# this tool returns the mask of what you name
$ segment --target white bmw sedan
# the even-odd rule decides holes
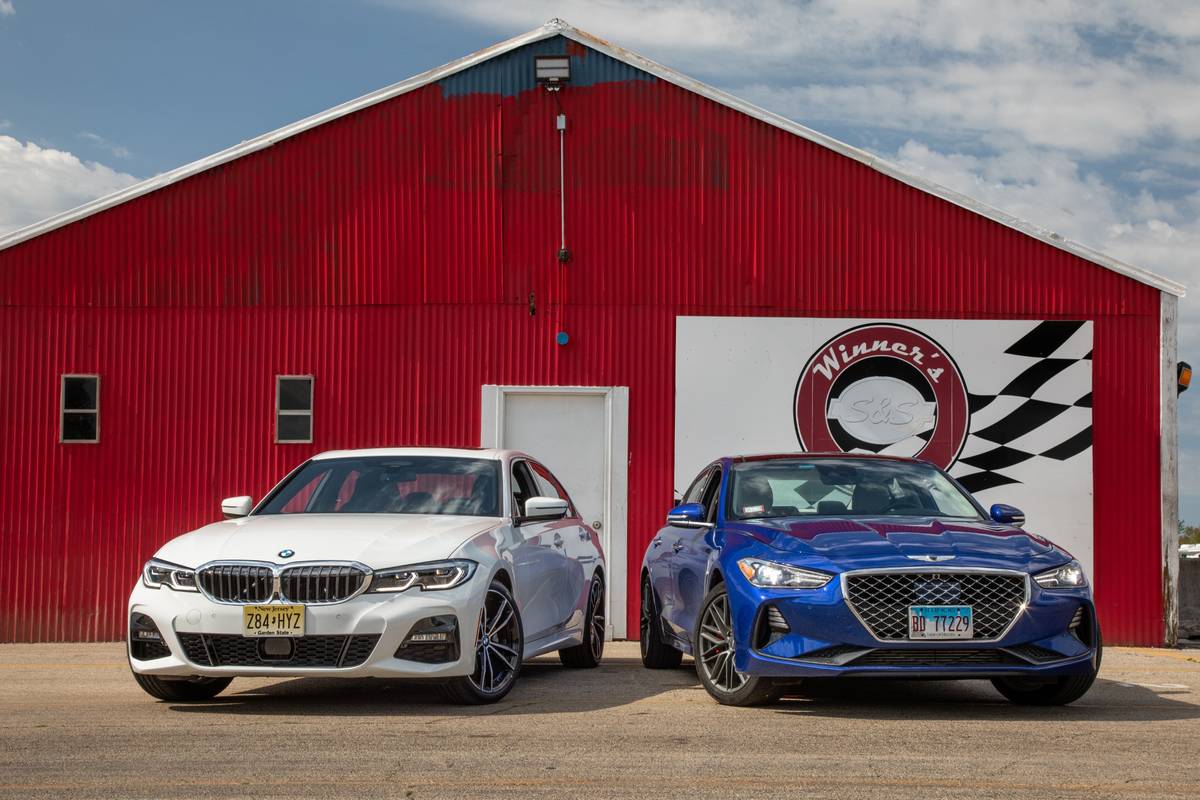
[[[602,656],[605,634],[605,560],[597,535],[581,521],[562,485],[546,468],[525,454],[508,451],[432,449],[380,449],[321,453],[298,467],[255,507],[249,497],[230,498],[221,505],[227,519],[170,540],[148,561],[129,601],[128,654],[135,679],[150,695],[167,700],[203,700],[217,695],[236,676],[366,676],[428,679],[442,684],[451,698],[468,703],[495,702],[512,689],[524,660],[556,649],[567,667],[595,667]]]

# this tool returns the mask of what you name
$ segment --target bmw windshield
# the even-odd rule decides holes
[[[820,516],[871,517],[884,516],[941,517],[979,519],[983,516],[973,501],[939,470],[925,463],[866,459],[775,459],[737,463],[732,471],[727,514],[731,519],[754,519],[811,515]]]
[[[450,457],[416,456],[412,457],[357,457],[310,460],[280,486],[256,514],[335,513],[379,513],[499,516],[500,462],[494,460]]]

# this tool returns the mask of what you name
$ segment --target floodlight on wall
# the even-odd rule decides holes
[[[538,83],[545,84],[548,90],[557,90],[562,83],[570,82],[570,56],[563,55],[561,56],[535,56],[535,77]]]

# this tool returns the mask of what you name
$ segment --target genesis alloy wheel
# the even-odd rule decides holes
[[[598,666],[603,654],[606,632],[604,582],[598,574],[593,579],[590,586],[584,626],[583,641],[579,645],[558,651],[562,664],[567,667],[576,668],[592,668]]]
[[[748,706],[772,702],[778,698],[780,690],[771,679],[748,675],[738,672],[735,666],[735,643],[733,634],[732,617],[728,594],[724,584],[718,584],[708,594],[704,601],[693,643],[697,674],[708,693],[722,705]]]
[[[993,686],[1008,700],[1015,705],[1050,706],[1067,705],[1079,699],[1090,690],[1098,674],[1103,654],[1103,644],[1097,629],[1096,656],[1093,670],[1084,675],[1066,676],[1048,679],[1026,678],[996,678],[992,680]]]
[[[477,626],[475,645],[474,671],[469,675],[453,679],[445,685],[449,696],[459,702],[473,704],[491,703],[500,700],[510,691],[520,673],[524,643],[520,616],[511,593],[502,583],[495,582],[488,588]]]

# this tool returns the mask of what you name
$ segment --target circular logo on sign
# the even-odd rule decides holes
[[[844,451],[887,452],[920,457],[947,469],[954,463],[966,440],[969,418],[967,392],[961,373],[949,353],[933,339],[913,329],[897,324],[868,324],[842,332],[822,345],[810,358],[798,380],[794,401],[796,430],[801,446],[809,452]]]

